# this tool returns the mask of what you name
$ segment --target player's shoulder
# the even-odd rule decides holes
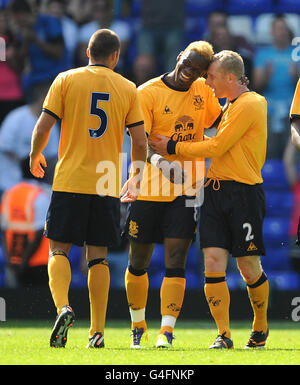
[[[83,73],[86,67],[77,67],[79,68],[75,68],[71,69],[61,72],[57,75],[56,80],[66,80],[77,76]]]
[[[138,86],[138,91],[150,91],[160,87],[163,85],[162,78],[162,76],[158,76],[158,77],[153,78]]]
[[[267,112],[267,102],[265,97],[253,91],[243,93],[240,97],[237,98],[238,102],[239,103],[233,103],[237,109],[240,109],[244,112],[253,116],[254,117],[258,114],[266,114]]]
[[[264,105],[267,103],[266,98],[262,95],[254,91],[248,91],[250,92],[246,92],[242,95],[244,96],[242,100],[243,103],[247,104],[251,103],[251,105],[256,106],[260,105]]]
[[[135,89],[137,88],[135,83],[132,81],[128,79],[122,75],[116,72],[112,71],[112,76],[114,76],[116,82],[117,82],[121,84],[125,87],[128,87],[130,89]]]

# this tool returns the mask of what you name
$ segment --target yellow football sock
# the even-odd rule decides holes
[[[107,305],[109,292],[110,280],[110,274],[109,267],[106,261],[95,264],[89,267],[88,278],[88,283],[90,306],[90,327],[89,334],[91,338],[95,332],[101,332],[104,336],[104,332],[106,317]]]
[[[146,273],[140,275],[136,275],[130,272],[127,267],[125,274],[125,285],[128,304],[130,310],[131,320],[132,321],[131,325],[132,329],[139,328],[147,329],[147,325],[145,319],[145,310],[147,302],[149,284],[147,271]]]
[[[204,288],[206,299],[208,303],[211,313],[216,323],[218,330],[218,334],[222,335],[225,333],[226,337],[230,338],[231,336],[230,328],[229,323],[229,316],[230,296],[228,288],[226,281],[226,276],[225,272],[205,272],[205,284]]]
[[[62,307],[65,305],[69,305],[68,293],[71,280],[71,269],[69,261],[65,254],[57,252],[51,256],[48,263],[48,267],[49,285],[53,300],[57,310],[58,315],[61,311]]]
[[[253,331],[261,331],[266,332],[268,327],[267,319],[267,315],[269,292],[269,284],[266,276],[264,272],[256,279],[252,282],[247,282],[247,289],[252,308],[253,309],[254,317],[252,328]]]
[[[174,317],[171,323],[174,325],[163,323],[160,330],[160,333],[164,333],[166,331],[172,333],[176,320],[180,313],[182,306],[184,298],[186,283],[186,279],[182,277],[164,277],[161,287],[160,293],[161,303],[161,312],[162,318],[168,319],[166,316]]]

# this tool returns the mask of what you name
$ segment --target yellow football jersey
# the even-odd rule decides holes
[[[264,97],[254,92],[246,92],[230,103],[228,108],[223,115],[218,127],[217,135],[203,142],[189,146],[183,143],[176,144],[176,153],[186,156],[198,156],[211,157],[212,161],[208,171],[207,176],[211,178],[217,178],[221,180],[232,180],[251,185],[263,182],[261,171],[265,161],[266,156],[267,138],[267,102]]]
[[[202,141],[204,136],[204,129],[210,127],[217,119],[221,112],[221,108],[218,100],[214,95],[210,87],[205,84],[205,79],[201,78],[197,79],[191,86],[189,90],[184,91],[171,88],[164,80],[164,75],[153,79],[140,86],[138,90],[140,97],[144,118],[144,126],[149,138],[155,141],[155,134],[167,136],[177,141],[186,143],[193,142]],[[195,159],[183,156],[171,155],[166,155],[165,158],[170,161],[179,161],[187,177],[184,185],[178,185],[170,183],[168,179],[163,175],[159,169],[148,163],[144,170],[143,180],[141,186],[140,194],[138,199],[142,200],[159,201],[173,201],[177,196],[184,195],[195,195],[197,190],[196,183],[202,181],[206,170],[203,158]]]
[[[295,117],[299,118],[300,116],[300,80],[298,80],[294,95],[290,110],[290,117],[292,120],[294,116]]]
[[[70,70],[59,74],[51,86],[43,105],[43,110],[61,119],[61,131],[59,149],[59,156],[55,171],[53,186],[53,191],[59,191],[92,194],[107,195],[114,197],[119,197],[122,173],[122,145],[125,126],[130,127],[143,123],[143,116],[136,87],[133,83],[107,67],[100,65],[91,65],[84,67]]]

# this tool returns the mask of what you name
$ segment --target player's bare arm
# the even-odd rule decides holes
[[[147,142],[143,124],[136,126],[128,129],[130,134],[131,140],[131,148],[132,170],[132,175],[125,183],[121,191],[121,202],[126,203],[134,201],[137,199],[139,193],[140,185],[147,156]]]
[[[300,119],[296,118],[295,117],[292,121],[291,126],[291,139],[293,144],[299,152],[300,150]]]
[[[47,145],[51,129],[57,120],[52,116],[46,112],[42,112],[34,128],[32,136],[31,148],[30,157],[30,168],[31,172],[35,177],[39,178],[43,178],[45,173],[43,167],[48,167],[44,156],[42,153],[43,150]]]

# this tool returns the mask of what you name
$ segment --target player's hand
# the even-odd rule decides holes
[[[161,155],[166,155],[168,154],[167,149],[167,145],[170,139],[170,138],[160,135],[156,134],[152,136],[157,140],[148,140],[149,145],[153,148],[155,152]]]
[[[121,199],[120,199],[122,203],[129,203],[134,201],[137,199],[140,189],[140,181],[138,177],[137,176],[133,176],[126,181],[122,188],[120,193]]]
[[[30,170],[32,174],[33,175],[38,178],[43,178],[45,173],[44,168],[48,167],[47,166],[47,163],[45,158],[43,154],[41,152],[40,154],[33,156],[34,155],[30,155]]]

